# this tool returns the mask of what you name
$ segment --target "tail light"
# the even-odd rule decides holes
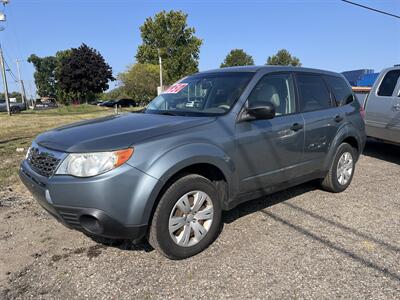
[[[363,120],[365,120],[366,113],[364,107],[361,106],[359,112],[360,110],[360,114]]]

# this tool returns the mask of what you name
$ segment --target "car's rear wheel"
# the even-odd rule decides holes
[[[149,241],[152,246],[166,256],[172,259],[183,259],[194,255],[202,251],[210,245],[218,235],[221,219],[221,206],[215,186],[211,181],[204,177],[199,175],[192,174],[180,178],[169,187],[162,196],[158,205],[154,213],[149,233]]]
[[[344,191],[350,184],[352,180],[354,174],[356,157],[356,150],[350,145],[346,143],[342,143],[338,148],[327,175],[323,180],[321,185],[325,190],[336,193]]]

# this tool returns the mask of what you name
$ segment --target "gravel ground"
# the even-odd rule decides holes
[[[340,194],[333,194],[321,191],[313,183],[306,184],[244,204],[224,214],[224,225],[218,240],[204,252],[192,258],[182,261],[170,261],[156,252],[146,243],[135,245],[129,242],[113,245],[97,243],[78,232],[68,230],[47,215],[22,188],[0,188],[0,299],[114,298],[161,298],[346,298],[400,299],[400,147],[370,142],[359,162],[353,182],[347,191]]]

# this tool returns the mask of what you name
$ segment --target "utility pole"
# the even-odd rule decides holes
[[[1,45],[0,46],[0,65],[1,71],[4,87],[4,92],[7,109],[8,115],[11,115],[10,103],[9,101],[8,88],[6,76],[5,66],[4,62],[3,51]],[[6,15],[2,12],[0,12],[0,22],[5,22],[6,20]],[[9,0],[0,0],[0,2],[3,4],[4,8],[7,3],[8,5]],[[5,28],[2,26],[0,26],[0,31],[3,31]]]
[[[1,46],[0,47],[0,65],[2,76],[4,88],[4,92],[7,109],[8,115],[11,115],[10,102],[9,103],[8,88],[6,76],[6,73],[4,63],[3,52]]]
[[[18,58],[16,61],[18,77],[20,85],[20,88],[22,101],[25,105],[27,109],[27,101],[25,91],[23,80],[21,78],[20,66],[19,63],[21,62]]]

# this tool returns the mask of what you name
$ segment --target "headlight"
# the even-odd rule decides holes
[[[73,153],[68,155],[63,161],[55,173],[61,175],[59,174],[70,175],[80,177],[88,177],[98,175],[109,171],[123,164],[131,157],[133,153],[133,148],[111,152],[80,153]]]
[[[28,159],[30,154],[31,148],[30,146],[27,150],[26,154],[25,155],[25,159]]]

